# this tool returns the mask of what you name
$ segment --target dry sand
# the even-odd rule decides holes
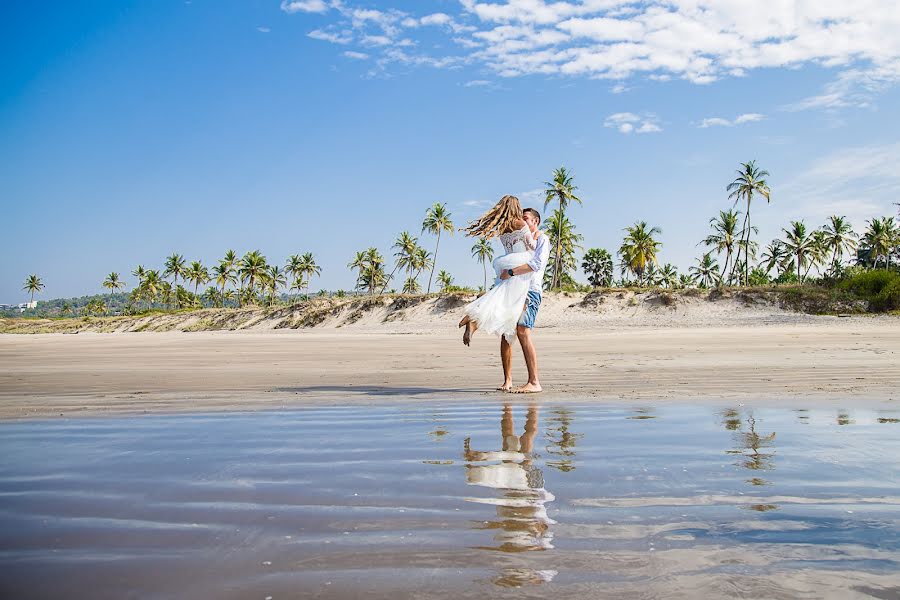
[[[132,413],[263,409],[329,402],[464,400],[508,397],[492,389],[500,380],[497,338],[479,336],[468,350],[460,342],[450,314],[426,327],[407,321],[393,327],[360,324],[357,328],[228,332],[0,335],[0,419]],[[900,322],[895,318],[782,316],[765,314],[725,327],[715,314],[705,320],[627,326],[622,320],[565,323],[551,317],[535,331],[545,389],[542,400],[755,402],[773,403],[805,401],[855,407],[861,403],[900,406]],[[525,367],[517,350],[514,367],[518,383],[522,383]]]

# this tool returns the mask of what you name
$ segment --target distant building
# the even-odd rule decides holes
[[[0,304],[0,311],[7,311],[19,309],[19,313],[29,309],[34,309],[37,305],[37,301],[30,302],[14,304]]]

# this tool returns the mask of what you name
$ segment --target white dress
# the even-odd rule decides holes
[[[523,275],[511,277],[505,280],[499,280],[499,274],[506,270],[528,263],[532,259],[535,246],[535,241],[527,225],[516,231],[498,236],[506,253],[492,261],[497,278],[494,286],[489,291],[466,306],[463,311],[472,320],[477,322],[479,329],[498,335],[503,335],[510,341],[515,338],[517,323],[523,311],[531,277]]]

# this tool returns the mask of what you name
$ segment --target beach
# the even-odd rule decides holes
[[[412,322],[331,329],[145,333],[0,335],[0,419],[214,411],[244,411],[332,403],[463,401],[509,398],[493,389],[501,380],[497,338],[477,335],[471,348],[463,347],[451,317],[425,327]],[[801,401],[853,407],[861,403],[896,404],[900,398],[900,329],[895,318],[797,316],[779,319],[761,318],[717,325],[712,320],[633,325],[625,321],[568,324],[557,319],[535,329],[545,401],[556,399],[605,402],[671,401],[780,403]],[[517,348],[514,354],[515,382],[524,383],[525,365]]]

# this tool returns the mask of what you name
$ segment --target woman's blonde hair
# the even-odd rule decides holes
[[[504,195],[497,204],[478,219],[470,223],[464,230],[467,236],[479,237],[489,239],[514,231],[518,228],[517,223],[523,219],[523,212],[518,198],[511,195]]]

